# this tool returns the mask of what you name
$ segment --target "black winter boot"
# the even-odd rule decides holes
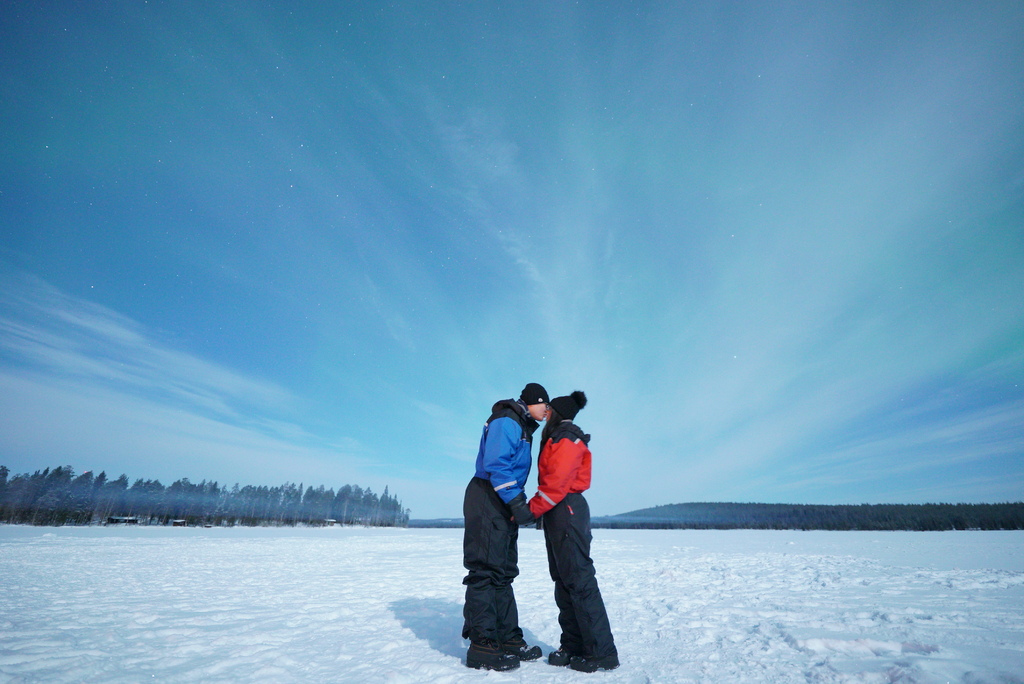
[[[570,660],[569,665],[571,669],[582,672],[591,673],[600,670],[612,670],[620,666],[617,654],[613,654],[604,657],[582,656],[573,656]]]
[[[570,653],[562,648],[549,653],[547,661],[551,666],[562,667],[569,665],[571,657],[572,657]]]
[[[520,664],[519,657],[505,652],[497,642],[486,640],[472,642],[468,650],[466,663],[468,667],[476,669],[483,669],[501,671],[506,671],[518,668]]]
[[[543,654],[539,646],[528,646],[524,639],[521,638],[516,641],[502,643],[501,646],[505,653],[511,654],[517,656],[520,661],[531,661],[539,659]]]

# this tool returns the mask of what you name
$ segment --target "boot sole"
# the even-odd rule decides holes
[[[480,670],[503,671],[508,671],[516,669],[521,665],[518,659],[506,664],[492,664],[481,661],[475,661],[467,658],[467,667]]]
[[[617,663],[605,665],[604,664],[595,666],[592,665],[588,666],[584,665],[578,666],[570,662],[569,667],[574,671],[586,673],[593,673],[599,671],[610,671],[616,669],[621,665]]]
[[[586,673],[594,673],[600,671],[610,671],[618,668],[620,665],[604,666],[600,666],[596,668],[592,669],[588,668],[582,668],[572,667],[570,664],[570,669],[577,672]]]

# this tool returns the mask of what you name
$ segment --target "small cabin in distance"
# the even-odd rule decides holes
[[[120,524],[131,525],[139,524],[139,518],[136,516],[111,516],[107,518],[106,525],[116,525]]]

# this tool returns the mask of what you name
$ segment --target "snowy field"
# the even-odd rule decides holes
[[[883,533],[724,531],[595,531],[594,557],[623,665],[615,672],[587,675],[533,661],[510,673],[478,673],[463,665],[461,530],[323,529],[39,528],[0,525],[0,682],[724,682],[1024,682],[1024,532]],[[557,646],[559,632],[541,533],[531,529],[520,535],[521,575],[515,585],[526,637],[548,651]]]

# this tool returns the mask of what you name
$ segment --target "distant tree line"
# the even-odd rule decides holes
[[[230,488],[205,480],[197,484],[184,477],[166,487],[157,480],[136,479],[131,485],[126,474],[110,480],[104,471],[95,476],[90,470],[77,476],[70,465],[9,477],[10,469],[0,464],[0,523],[47,525],[82,525],[111,522],[132,522],[140,524],[231,525],[324,525],[332,522],[373,526],[408,526],[409,512],[398,499],[390,495],[386,486],[382,496],[356,485],[345,485],[336,490],[288,483],[273,487],[236,484]]]
[[[945,504],[811,505],[719,503],[693,503],[665,505],[612,516],[593,518],[593,527],[606,528],[666,529],[786,529],[809,530],[906,530],[929,531],[979,529],[984,530],[1024,530],[1024,502],[988,504]]]

